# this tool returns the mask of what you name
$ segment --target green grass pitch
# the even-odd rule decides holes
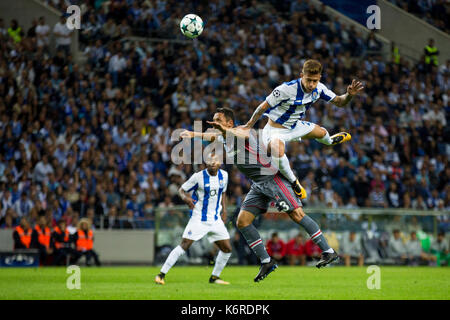
[[[370,275],[366,271],[366,267],[352,267],[348,268],[332,266],[320,270],[313,267],[297,267],[281,266],[260,283],[254,283],[253,279],[258,271],[258,266],[249,266],[245,267],[231,266],[225,268],[221,275],[224,280],[230,281],[231,285],[215,285],[207,283],[213,267],[207,266],[188,267],[184,266],[174,266],[166,277],[166,284],[163,286],[154,284],[154,277],[159,271],[159,267],[81,267],[81,290],[69,290],[66,286],[68,275],[65,268],[0,268],[0,299],[96,299],[101,300],[108,299],[193,300],[294,300],[313,299],[317,300],[338,299],[390,300],[427,299],[450,300],[450,268],[416,267],[381,267],[381,289],[367,289],[367,280]]]

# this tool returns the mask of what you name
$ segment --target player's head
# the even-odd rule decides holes
[[[322,69],[322,65],[319,61],[312,59],[308,59],[310,60],[305,61],[300,76],[302,79],[301,81],[304,88],[308,92],[310,92],[314,90],[317,86],[321,78]]]
[[[213,117],[213,121],[216,121],[230,128],[234,127],[234,112],[232,109],[225,107],[221,107],[216,110],[216,112]]]
[[[205,161],[208,172],[212,175],[216,175],[221,165],[221,162],[219,156],[214,153],[210,153],[206,159]]]

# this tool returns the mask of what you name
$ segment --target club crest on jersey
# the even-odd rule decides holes
[[[317,99],[319,94],[318,93],[315,89],[312,93],[312,99],[315,100]]]
[[[219,185],[222,189],[224,185],[224,182],[221,180],[219,181]]]

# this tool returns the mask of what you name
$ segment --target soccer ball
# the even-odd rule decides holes
[[[194,14],[186,14],[188,15],[184,16],[180,23],[180,28],[182,33],[187,37],[192,39],[197,37],[201,34],[203,30],[204,24],[201,18],[198,16]]]

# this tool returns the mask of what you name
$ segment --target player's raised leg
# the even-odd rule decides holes
[[[334,145],[342,143],[350,140],[351,139],[351,135],[349,133],[345,132],[341,132],[330,136],[328,132],[325,128],[315,125],[314,129],[309,133],[301,138],[304,139],[314,139],[319,142],[326,145]]]
[[[215,242],[219,248],[219,251],[217,256],[212,274],[209,280],[210,283],[221,284],[229,285],[229,282],[225,281],[220,278],[220,274],[226,265],[231,255],[232,248],[229,239],[219,240]]]
[[[155,282],[162,285],[165,284],[164,277],[175,264],[180,257],[188,250],[194,241],[189,239],[183,238],[181,244],[174,248],[170,253],[162,267],[159,274],[155,277]]]
[[[272,138],[268,145],[268,149],[271,155],[272,161],[275,166],[286,179],[288,179],[292,186],[296,195],[301,199],[307,198],[306,190],[302,186],[292,170],[288,159],[285,153],[285,142],[280,139],[276,138]]]

